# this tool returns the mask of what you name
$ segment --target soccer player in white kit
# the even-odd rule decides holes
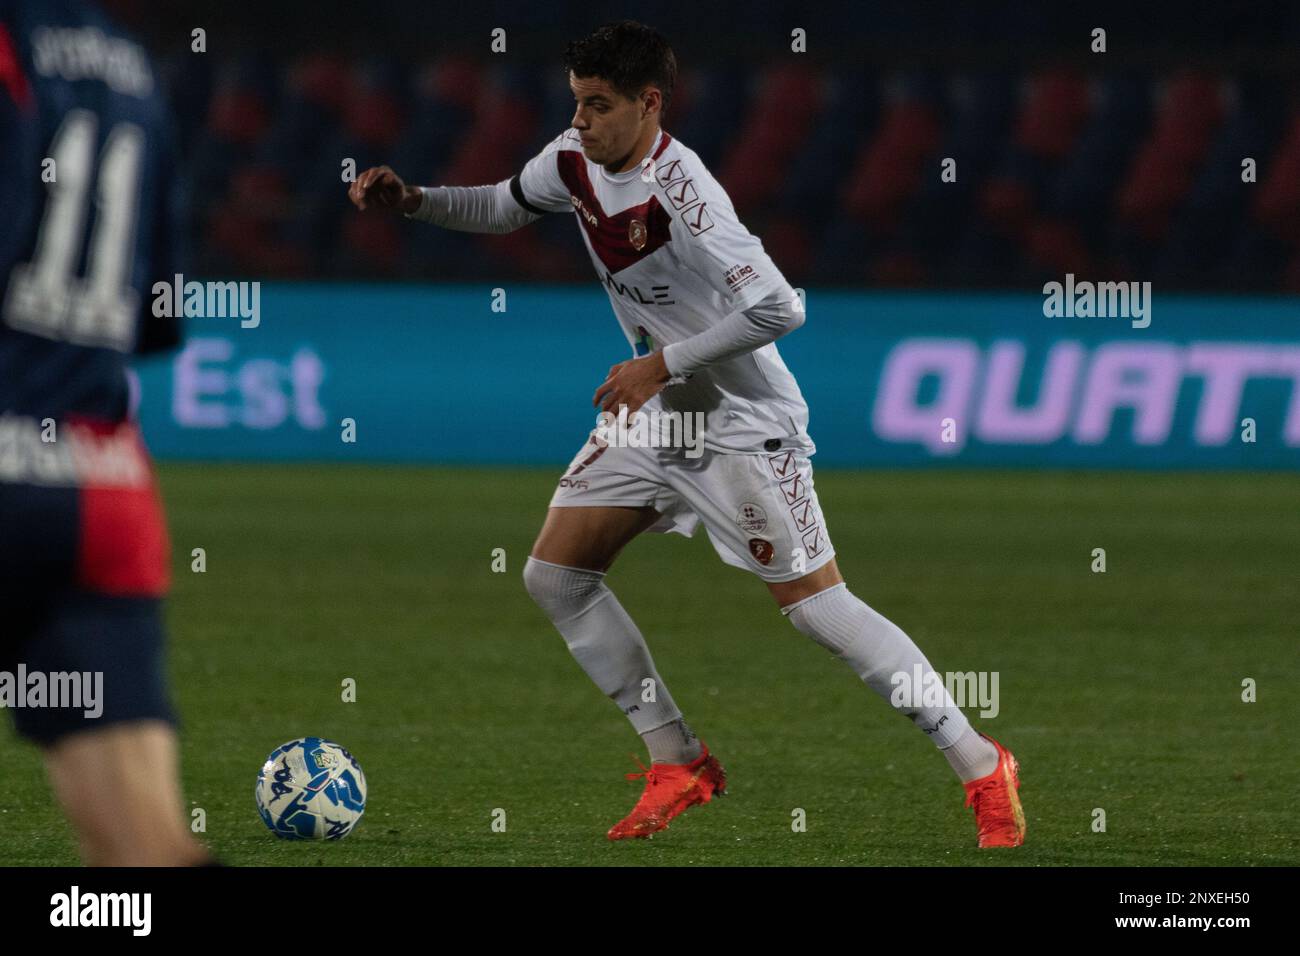
[[[688,431],[673,448],[654,441],[618,441],[614,430],[595,429],[560,480],[523,573],[525,587],[563,636],[573,656],[604,694],[614,699],[646,743],[651,760],[641,798],[628,816],[610,829],[609,839],[650,836],[684,810],[725,792],[725,774],[717,759],[686,724],[637,627],[603,579],[621,548],[643,531],[692,533],[701,522],[722,561],[759,575],[794,626],[842,659],[887,702],[898,685],[893,676],[923,674],[922,687],[940,678],[909,636],[850,592],[841,577],[813,483],[807,406],[773,341],[803,324],[801,300],[751,233],[740,223],[728,196],[694,152],[659,126],[676,78],[675,55],[661,34],[634,21],[620,21],[569,45],[564,59],[577,106],[571,125],[511,178],[491,186],[422,188],[407,185],[386,165],[368,169],[349,188],[355,206],[400,211],[410,218],[464,231],[505,233],[552,213],[572,212],[634,357],[611,367],[592,400],[603,412],[703,422],[702,446],[687,447]],[[945,690],[938,707],[918,694],[898,708],[938,746],[962,781],[975,812],[980,846],[1019,846],[1025,833],[1016,758],[996,741],[975,731]]]

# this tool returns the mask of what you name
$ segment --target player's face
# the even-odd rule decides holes
[[[644,95],[631,100],[616,92],[605,80],[593,77],[579,78],[570,72],[570,85],[577,102],[576,110],[571,126],[580,132],[585,156],[594,163],[609,166],[635,160],[629,158],[641,138],[646,122],[653,122],[653,117],[647,113]]]

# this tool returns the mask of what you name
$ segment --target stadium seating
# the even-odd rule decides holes
[[[666,126],[700,154],[729,192],[739,212],[789,274],[807,282],[1013,288],[1071,271],[1114,279],[1149,275],[1164,288],[1298,290],[1300,279],[1300,118],[1294,90],[1267,77],[1187,69],[1090,75],[1075,68],[897,71],[812,63],[739,69],[684,68]],[[174,56],[164,72],[181,120],[181,144],[194,196],[196,270],[296,277],[588,281],[578,233],[563,216],[505,237],[457,235],[359,216],[346,204],[341,175],[346,157],[360,168],[386,162],[416,182],[468,186],[507,178],[570,122],[573,102],[563,74],[554,68],[508,67],[452,56],[412,65],[318,54],[274,61],[239,54],[228,59]],[[1244,157],[1256,160],[1258,183],[1241,182]],[[946,157],[956,161],[955,182],[939,177]]]

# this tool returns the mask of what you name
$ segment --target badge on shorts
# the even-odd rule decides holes
[[[779,450],[781,446],[781,440],[778,438],[772,438],[764,441],[764,449],[768,452],[774,452]]]
[[[774,548],[772,543],[760,538],[751,538],[748,543],[749,549],[756,560],[762,565],[767,566],[771,561],[774,555]]]
[[[645,247],[647,240],[647,230],[644,222],[637,219],[632,219],[629,224],[628,236],[630,242],[636,251],[640,251]]]
[[[767,517],[763,508],[757,504],[750,502],[744,502],[740,508],[735,520],[741,529],[747,533],[754,534],[760,533],[767,527]]]

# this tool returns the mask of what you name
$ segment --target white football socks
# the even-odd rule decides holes
[[[943,686],[940,705],[927,704],[920,694],[932,681],[933,668],[915,643],[903,631],[851,593],[843,582],[782,609],[795,627],[845,661],[871,689],[893,705],[896,688],[910,685],[919,669],[923,682],[911,699],[904,699],[896,708],[923,730],[943,753],[963,782],[986,776],[997,767],[997,749],[974,730]],[[897,674],[907,675],[907,685],[893,678]]]
[[[685,764],[693,762],[702,752],[702,747],[697,737],[684,720],[680,718],[661,727],[641,734],[648,748],[652,763]]]
[[[995,747],[968,724],[965,732],[952,746],[941,750],[953,769],[964,783],[987,776],[996,770],[998,762],[998,755]]]
[[[652,762],[680,764],[692,762],[702,751],[700,743],[685,721],[655,668],[642,634],[598,572],[562,566],[528,557],[523,574],[526,589],[559,630],[574,658],[602,692],[615,701],[647,744]],[[856,597],[842,583],[782,609],[797,629],[845,661],[871,689],[890,702],[896,690],[895,673],[914,678],[919,664],[923,682],[928,685],[933,668],[917,646],[902,630]],[[975,731],[943,687],[941,704],[935,706],[918,699],[905,701],[897,708],[932,739],[964,782],[987,776],[997,768],[997,749]]]
[[[562,634],[573,657],[603,693],[618,705],[647,744],[652,762],[689,763],[701,754],[701,746],[687,725],[655,668],[647,646],[639,630],[607,585],[601,572],[568,567],[528,557],[523,574],[526,589]]]

